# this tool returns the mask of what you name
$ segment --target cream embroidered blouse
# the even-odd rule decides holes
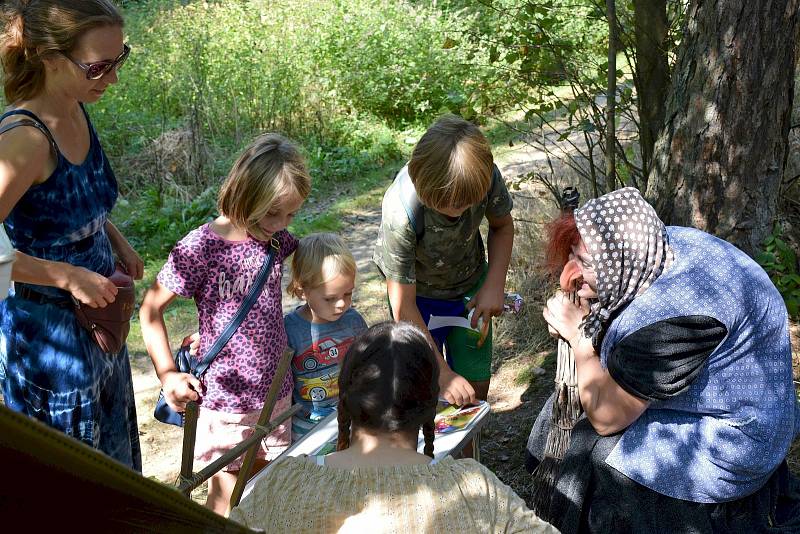
[[[527,509],[523,500],[484,466],[471,459],[455,460],[448,457],[435,464],[356,468],[349,470],[319,465],[301,457],[282,460],[256,486],[247,499],[231,511],[230,518],[251,527],[260,528],[268,532],[339,533],[378,533],[401,532],[448,534],[523,533],[558,533],[556,529]]]

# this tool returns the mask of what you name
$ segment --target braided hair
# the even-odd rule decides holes
[[[337,451],[349,448],[352,427],[368,429],[383,432],[406,432],[416,434],[422,426],[425,442],[424,453],[433,458],[434,422],[439,391],[439,369],[433,352],[426,338],[418,328],[410,323],[383,322],[373,326],[357,338],[349,349],[342,364],[339,377],[338,434]]]

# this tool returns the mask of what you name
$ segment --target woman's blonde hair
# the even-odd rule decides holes
[[[311,180],[303,158],[293,143],[279,134],[270,133],[259,136],[249,145],[235,163],[220,190],[218,202],[218,210],[232,221],[234,225],[245,230],[258,239],[264,240],[268,238],[257,224],[264,218],[279,200],[293,197],[304,199],[309,195],[311,188]]]
[[[494,163],[489,142],[477,126],[455,115],[443,115],[425,133],[414,148],[408,167],[408,171],[420,201],[425,205],[434,209],[460,209],[474,205],[485,198],[490,188]]]
[[[287,288],[287,293],[297,298],[303,298],[303,290],[313,289],[340,275],[355,276],[357,271],[356,263],[351,253],[342,239],[336,235],[328,233],[312,234],[301,239],[293,256],[291,270],[291,279]]]
[[[31,99],[40,93],[44,86],[45,72],[43,60],[61,52],[68,53],[75,47],[79,38],[90,29],[106,26],[123,26],[124,22],[120,13],[113,3],[108,0],[15,0],[3,2],[0,11],[3,27],[0,37],[0,64],[2,62],[4,95],[7,103]]]

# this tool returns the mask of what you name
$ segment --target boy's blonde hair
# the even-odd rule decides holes
[[[242,228],[258,239],[268,239],[257,224],[276,204],[279,199],[294,196],[304,199],[309,195],[311,188],[311,180],[303,158],[294,144],[279,134],[270,133],[259,136],[249,145],[235,163],[219,191],[218,208],[221,213],[230,219],[235,226]]]
[[[354,258],[342,239],[336,235],[328,233],[320,233],[312,234],[301,239],[293,256],[291,270],[291,279],[287,288],[287,293],[297,298],[303,298],[303,290],[313,289],[340,275],[356,276],[357,269]]]
[[[425,205],[434,209],[459,209],[474,205],[486,197],[491,185],[493,166],[493,158],[490,144],[477,126],[455,115],[444,115],[437,120],[425,133],[414,148],[408,167],[408,171],[420,201]]]

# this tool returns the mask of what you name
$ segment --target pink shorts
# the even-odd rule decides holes
[[[200,407],[198,417],[198,425],[195,452],[195,460],[208,464],[214,461],[252,434],[253,426],[257,423],[261,410],[241,414],[224,412],[211,410]],[[263,460],[271,461],[284,451],[291,443],[291,417],[261,441],[256,457]],[[277,401],[273,410],[272,419],[291,407],[291,394]],[[244,454],[224,468],[224,471],[235,472],[241,470]]]

